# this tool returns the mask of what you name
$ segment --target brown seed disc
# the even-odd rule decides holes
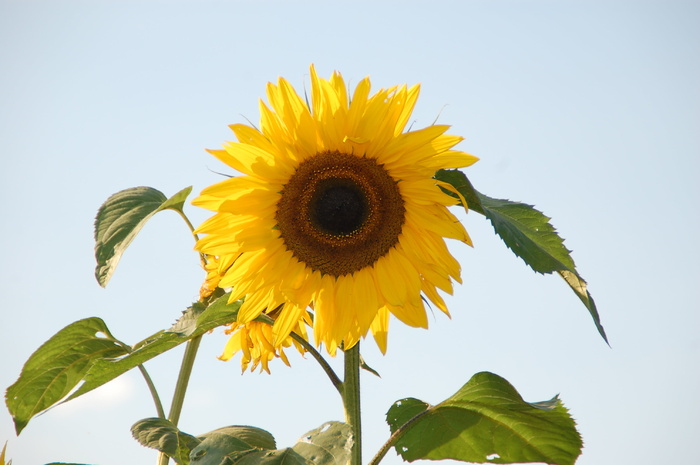
[[[314,270],[337,277],[355,272],[373,264],[396,244],[404,222],[405,206],[396,182],[382,166],[373,159],[337,152],[322,152],[301,163],[282,189],[276,212],[277,225],[286,246],[296,258]]]

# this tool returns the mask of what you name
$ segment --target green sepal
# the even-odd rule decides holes
[[[524,203],[492,198],[477,191],[465,175],[460,170],[439,170],[435,175],[435,179],[449,184],[463,196],[469,209],[485,216],[491,223],[496,233],[513,252],[535,271],[544,274],[558,273],[575,293],[589,311],[602,338],[609,343],[594,301],[587,289],[586,281],[578,274],[569,250],[564,246],[564,241],[550,223],[550,218],[532,206]],[[444,190],[448,194],[458,198],[452,191]]]
[[[97,281],[102,287],[106,286],[117,266],[123,253],[148,220],[158,212],[169,209],[177,211],[182,214],[185,200],[192,190],[191,185],[177,193],[168,199],[162,192],[150,187],[137,187],[123,190],[114,194],[107,199],[99,209],[95,221],[95,256],[97,263],[95,274]]]
[[[185,331],[161,331],[134,345],[132,351],[124,357],[118,358],[105,358],[98,360],[85,376],[85,381],[66,401],[71,400],[92,390],[108,382],[153,358],[217,327],[235,322],[241,302],[228,303],[229,294],[224,294],[204,309],[196,304],[182,316],[188,320]],[[196,325],[192,326],[192,313],[196,314]],[[178,327],[178,323],[173,327]]]
[[[177,464],[186,465],[190,462],[189,457],[190,451],[201,442],[198,438],[182,432],[171,422],[165,419],[159,418],[148,418],[139,421],[131,427],[132,436],[142,445],[159,451],[164,453],[173,459]]]
[[[557,396],[545,402],[526,403],[508,381],[492,373],[483,372],[475,375],[456,393],[446,400],[434,406],[417,399],[409,398],[398,401],[387,411],[387,418],[392,434],[397,434],[398,438],[394,444],[396,450],[406,462],[421,459],[437,460],[448,459],[478,463],[525,463],[542,462],[555,465],[573,465],[581,452],[582,442],[574,421]]]
[[[378,371],[377,371],[367,364],[361,354],[360,356],[360,368],[361,368],[378,377],[381,378],[381,376]]]
[[[36,350],[25,363],[17,381],[6,390],[6,404],[13,418],[17,434],[20,434],[31,418],[57,403],[74,389],[99,360],[121,357],[128,351],[123,344],[113,337],[101,318],[87,318],[75,322],[62,329]]]
[[[2,449],[2,451],[0,451],[0,465],[12,465],[12,460],[10,460],[6,462],[6,455],[7,441],[6,441]]]

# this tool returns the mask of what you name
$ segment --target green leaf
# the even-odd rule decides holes
[[[574,421],[557,397],[547,401],[527,404],[507,380],[491,373],[483,372],[475,375],[455,394],[440,404],[433,406],[413,398],[397,401],[387,413],[387,421],[393,434],[400,428],[402,432],[394,445],[397,452],[407,461],[422,459],[436,460],[449,459],[480,463],[524,463],[541,462],[558,465],[573,465],[581,452],[582,442]]]
[[[97,361],[85,376],[85,382],[66,400],[71,400],[92,390],[112,380],[135,367],[191,339],[222,325],[229,324],[235,321],[241,302],[228,303],[229,294],[225,294],[217,299],[204,310],[197,315],[195,328],[191,331],[179,332],[161,331],[135,345],[133,351],[121,358],[109,359],[105,358]]]
[[[186,465],[190,462],[189,456],[192,449],[196,447],[201,441],[197,438],[182,432],[171,422],[165,419],[157,418],[148,418],[139,421],[131,427],[131,431],[134,438],[143,446],[155,449],[166,454],[179,464]]]
[[[95,275],[98,282],[103,288],[108,283],[123,253],[147,221],[156,213],[163,210],[170,209],[182,213],[184,202],[193,187],[189,186],[168,199],[158,190],[148,187],[139,187],[127,189],[116,193],[109,197],[98,211],[95,223],[95,255],[97,263]]]
[[[31,418],[60,401],[84,378],[97,361],[104,359],[111,359],[123,355],[128,351],[111,334],[103,321],[98,318],[87,318],[73,323],[62,329],[35,351],[26,362],[17,381],[6,390],[6,404],[13,417],[17,434],[23,430]]]
[[[218,465],[222,463],[229,463],[227,457],[240,456],[263,450],[269,451],[276,447],[274,439],[270,433],[262,429],[248,426],[230,426],[215,430],[200,436],[201,443],[190,452],[190,461],[195,465]]]
[[[198,318],[206,308],[205,305],[200,302],[194,302],[191,307],[189,307],[177,321],[168,331],[169,332],[185,336],[188,336],[192,334],[196,331],[197,327]]]
[[[589,311],[600,334],[606,342],[609,344],[605,331],[600,321],[600,317],[593,299],[587,288],[587,282],[575,272],[572,272],[568,270],[559,270],[559,274],[576,294]]]
[[[480,193],[474,188],[466,176],[460,170],[440,170],[435,175],[436,179],[452,185],[465,199],[470,209],[484,215],[492,224],[496,233],[515,254],[523,259],[534,271],[545,274],[556,272],[561,275],[589,311],[600,334],[607,343],[607,338],[594,302],[586,287],[586,283],[576,270],[575,264],[563,240],[549,222],[550,218],[530,205],[503,199],[495,199]],[[457,197],[454,193],[444,190],[449,194]]]
[[[337,422],[329,422],[305,434],[293,447],[271,451],[260,451],[229,454],[230,462],[239,465],[345,465],[350,463],[352,441],[352,430],[348,424]],[[201,464],[202,465],[213,465],[213,463]]]

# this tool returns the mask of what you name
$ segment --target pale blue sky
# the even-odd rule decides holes
[[[383,416],[393,401],[411,395],[435,404],[458,389],[472,374],[486,369],[508,378],[528,401],[545,400],[559,393],[577,421],[586,445],[578,465],[689,463],[700,428],[700,335],[698,216],[700,160],[700,3],[673,1],[458,1],[450,2],[0,1],[0,211],[0,283],[4,332],[0,342],[0,388],[13,383],[30,353],[61,328],[82,317],[101,316],[118,338],[133,343],[169,325],[196,296],[202,277],[187,229],[171,211],[158,215],[132,244],[106,291],[94,281],[92,222],[98,207],[110,194],[130,186],[151,185],[170,195],[191,184],[197,192],[220,178],[212,172],[226,169],[204,151],[233,138],[226,125],[258,119],[257,103],[268,81],[284,75],[300,90],[307,84],[310,62],[326,77],[337,68],[352,85],[369,74],[376,88],[402,83],[423,83],[413,127],[439,122],[452,125],[451,133],[467,137],[459,147],[482,158],[466,172],[477,188],[488,195],[534,203],[554,220],[597,302],[612,348],[603,343],[584,307],[558,277],[536,275],[501,244],[479,214],[461,215],[474,241],[474,250],[455,242],[450,248],[462,263],[464,283],[448,301],[453,319],[436,314],[428,331],[392,325],[387,356],[381,356],[371,341],[363,345],[365,358],[383,377],[363,376],[365,454],[368,459],[389,435]],[[313,360],[291,355],[292,369],[274,362],[272,375],[240,374],[239,359],[226,363],[216,360],[227,338],[217,330],[202,342],[180,428],[195,435],[229,424],[250,424],[270,430],[282,447],[327,420],[343,418],[340,400]],[[58,461],[105,464],[154,463],[156,455],[130,439],[129,426],[155,413],[142,380],[134,373],[33,420],[17,439],[7,409],[0,409],[0,443],[9,440],[8,455],[19,465]],[[167,401],[182,352],[178,350],[147,365]],[[190,206],[187,211],[196,224],[208,215]],[[402,463],[391,451],[384,464]]]

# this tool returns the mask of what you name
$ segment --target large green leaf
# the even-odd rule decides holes
[[[95,363],[84,377],[85,381],[67,400],[71,400],[92,390],[112,380],[135,367],[191,339],[222,325],[229,324],[235,321],[241,302],[228,303],[229,294],[225,294],[217,299],[205,309],[196,304],[181,317],[187,320],[186,331],[161,331],[135,345],[133,351],[120,358],[102,358]],[[196,326],[191,324],[193,317],[192,313],[196,314]],[[172,328],[178,328],[178,323]]]
[[[270,451],[276,447],[275,440],[270,433],[262,429],[249,426],[229,426],[212,431],[198,437],[202,442],[190,452],[190,462],[196,465],[219,465],[223,463],[231,463],[230,458],[257,452],[261,450]]]
[[[196,437],[180,431],[172,422],[159,418],[147,418],[136,423],[131,428],[132,434],[136,440],[144,446],[155,449],[166,454],[179,464],[186,465],[193,463],[197,465],[220,465],[224,459],[232,454],[255,452],[261,450],[273,450],[276,446],[275,441],[272,435],[268,432],[259,428],[248,426],[232,426],[224,427]]]
[[[18,435],[31,418],[61,401],[66,402],[76,398],[112,380],[162,353],[215,328],[235,321],[241,302],[228,303],[229,294],[218,298],[206,308],[200,304],[194,304],[182,317],[183,324],[178,323],[169,330],[159,332],[130,348],[113,337],[102,320],[98,318],[89,318],[75,322],[60,331],[40,347],[25,364],[18,380],[6,391],[6,403],[15,423]]]
[[[329,422],[305,434],[293,447],[271,451],[257,451],[229,454],[236,465],[347,465],[350,461],[352,442],[352,430],[348,424],[337,422]],[[200,465],[211,465],[203,463]]]
[[[394,445],[397,452],[407,461],[422,459],[438,460],[449,459],[480,463],[524,463],[541,462],[558,465],[573,465],[581,452],[582,442],[574,421],[557,397],[545,402],[526,403],[509,382],[493,373],[483,372],[475,375],[455,394],[443,402],[434,406],[413,398],[403,399],[395,403],[387,413],[387,421],[393,434],[401,428],[400,436]]]
[[[162,193],[154,188],[146,187],[139,187],[127,189],[116,193],[109,197],[98,211],[95,221],[95,255],[97,263],[95,274],[97,281],[102,287],[106,286],[125,250],[148,220],[156,213],[167,209],[171,209],[182,213],[184,202],[191,191],[191,186],[180,191],[169,199]]]
[[[17,381],[6,390],[6,404],[13,417],[17,434],[21,432],[31,418],[63,399],[85,376],[98,360],[111,359],[124,355],[128,350],[112,336],[104,322],[98,318],[87,318],[73,323],[62,329],[34,352],[26,362]]]
[[[198,445],[201,441],[197,438],[182,432],[172,423],[166,419],[156,418],[148,418],[139,421],[131,427],[131,431],[134,438],[143,446],[155,449],[164,453],[170,457],[177,463],[182,465],[186,465],[190,463],[189,455],[191,450]]]
[[[600,334],[607,343],[608,341],[594,301],[587,289],[586,282],[578,273],[569,251],[564,245],[564,241],[549,222],[550,218],[530,205],[524,203],[492,198],[477,191],[463,173],[458,170],[441,170],[436,173],[435,178],[451,185],[464,197],[469,209],[484,215],[492,224],[496,233],[513,252],[524,260],[534,271],[545,274],[557,272],[576,294],[589,311]]]

